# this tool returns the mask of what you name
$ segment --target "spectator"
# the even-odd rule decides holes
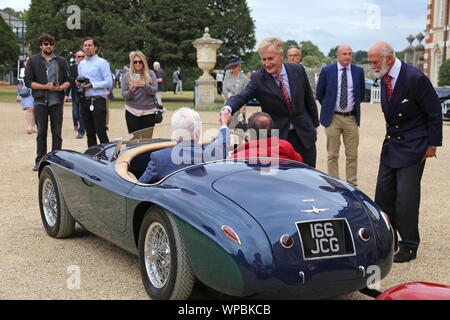
[[[118,69],[115,69],[114,80],[114,88],[121,88],[122,75],[122,70]]]
[[[37,133],[37,129],[34,114],[34,99],[32,95],[32,89],[30,89],[30,92],[28,96],[22,96],[20,97],[21,101],[21,107],[25,112],[25,120],[27,125],[27,129],[26,132],[29,134]],[[20,76],[20,78],[22,82],[25,76],[25,71],[26,65],[27,65],[30,58],[28,55],[25,59],[23,68],[21,68],[19,78]]]
[[[241,70],[241,64],[245,62],[237,58],[233,58],[229,60],[229,63],[225,67],[226,70],[229,69],[226,73],[224,78],[223,93],[225,100],[240,93],[245,89],[250,80]],[[229,128],[234,129],[240,123],[246,123],[246,109],[244,105],[239,111],[234,114]]]
[[[163,105],[162,101],[162,97],[163,93],[166,89],[166,85],[164,76],[165,76],[163,69],[161,67],[159,62],[155,61],[153,65],[154,73],[155,71],[158,86],[158,90],[156,93],[156,98],[158,102],[158,104],[162,106]]]
[[[224,75],[221,71],[217,72],[215,80],[216,80],[217,90],[217,94],[220,95],[222,94],[223,89],[223,85]]]
[[[288,61],[289,63],[300,64],[303,66],[308,77],[308,79],[314,98],[316,95],[316,83],[314,70],[311,68],[307,67],[301,63],[302,59],[302,54],[301,50],[298,46],[294,45],[289,47],[288,54]]]
[[[50,121],[52,136],[52,151],[62,149],[62,137],[61,133],[63,118],[63,113],[64,91],[70,86],[69,75],[69,69],[67,61],[62,57],[54,53],[55,38],[48,34],[42,34],[39,38],[39,44],[41,52],[31,56],[25,70],[25,82],[26,86],[32,89],[32,94],[35,101],[35,118],[37,126],[37,154],[35,160],[35,164],[33,171],[39,171],[39,163],[42,158],[47,152],[47,137],[48,121],[50,117]]]
[[[85,132],[83,121],[80,113],[80,96],[77,91],[76,80],[78,76],[78,65],[81,61],[85,59],[85,55],[83,51],[78,51],[75,55],[75,63],[71,65],[69,69],[70,75],[71,87],[66,90],[66,96],[64,101],[67,102],[69,101],[69,97],[71,97],[72,105],[72,115],[74,130],[78,132],[76,138],[81,140],[84,136]]]
[[[107,113],[106,99],[108,94],[108,88],[113,88],[112,76],[108,62],[97,55],[98,45],[97,41],[89,36],[83,40],[83,50],[87,58],[78,64],[78,71],[79,77],[84,77],[89,79],[89,84],[84,85],[84,96],[81,100],[81,113],[85,126],[88,148],[97,144],[97,136],[101,143],[108,143],[109,139],[106,131]]]
[[[156,102],[155,95],[158,89],[158,85],[155,72],[149,69],[146,57],[141,51],[135,51],[130,54],[130,64],[129,71],[123,76],[122,85],[122,95],[125,101],[125,115],[128,131],[129,133],[155,125],[155,120]]]
[[[173,76],[174,94],[182,94],[182,78],[181,69],[179,66],[175,72],[174,70]]]

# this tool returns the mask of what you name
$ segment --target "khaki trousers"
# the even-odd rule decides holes
[[[328,174],[339,179],[339,167],[338,162],[341,143],[341,135],[342,135],[345,148],[346,162],[346,181],[356,186],[357,184],[357,164],[358,156],[359,134],[355,116],[346,116],[335,114],[329,127],[325,128],[327,139],[327,144],[328,160],[327,162]]]

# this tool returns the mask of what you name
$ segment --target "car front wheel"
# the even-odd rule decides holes
[[[42,222],[48,235],[55,238],[65,238],[71,236],[75,227],[75,221],[70,214],[61,191],[58,186],[53,171],[48,165],[42,171],[39,178],[39,204]]]
[[[184,243],[183,237],[180,233],[176,222],[173,216],[161,208],[155,206],[148,210],[143,220],[140,228],[138,249],[139,251],[139,262],[141,274],[144,286],[150,298],[157,300],[181,300],[186,299],[190,296],[194,283],[194,277]]]

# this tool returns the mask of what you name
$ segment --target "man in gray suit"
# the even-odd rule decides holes
[[[291,63],[299,64],[303,65],[309,81],[314,97],[316,96],[316,85],[315,74],[313,69],[305,66],[301,63],[302,58],[302,54],[301,50],[298,46],[294,45],[291,45],[288,51],[288,62]]]

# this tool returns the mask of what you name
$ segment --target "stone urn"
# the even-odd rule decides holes
[[[197,88],[196,97],[196,108],[214,108],[215,106],[214,102],[216,89],[215,88],[216,84],[214,78],[208,73],[215,68],[217,58],[217,49],[221,46],[222,42],[221,40],[211,38],[209,32],[209,28],[205,28],[205,32],[203,37],[198,39],[193,42],[193,46],[197,49],[197,62],[198,66],[204,73],[195,82]]]

